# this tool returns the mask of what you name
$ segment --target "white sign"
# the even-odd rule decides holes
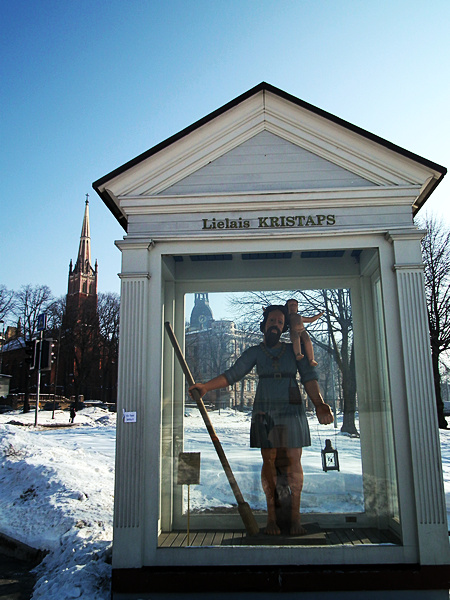
[[[134,412],[126,412],[124,409],[123,412],[123,420],[125,423],[129,423],[136,422],[137,418],[137,414],[134,410]]]

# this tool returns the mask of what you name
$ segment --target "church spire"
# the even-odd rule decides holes
[[[78,266],[78,270],[83,273],[89,273],[91,262],[90,239],[89,207],[89,194],[86,194],[85,210],[82,227],[77,262],[75,268],[75,270]]]
[[[69,271],[68,297],[81,294],[84,296],[89,296],[96,299],[97,295],[97,284],[98,268],[96,263],[94,269],[91,264],[91,250],[90,246],[91,242],[90,235],[89,210],[89,194],[86,194],[85,208],[79,245],[78,256],[74,266],[72,268],[72,261],[70,262]]]

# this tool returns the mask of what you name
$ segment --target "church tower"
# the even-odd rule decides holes
[[[91,260],[89,210],[89,197],[86,193],[85,209],[81,232],[78,254],[74,267],[70,261],[68,281],[68,291],[66,299],[66,311],[63,324],[62,347],[60,356],[61,372],[59,379],[64,387],[65,394],[76,398],[76,407],[80,397],[92,398],[94,394],[98,396],[98,381],[101,362],[100,357],[99,328],[97,310],[97,282],[98,274],[97,261],[92,268]]]
[[[89,194],[86,195],[85,209],[81,233],[77,259],[74,268],[70,260],[68,282],[67,305],[67,310],[68,314],[80,316],[80,313],[85,310],[96,310],[97,306],[97,288],[98,266],[96,261],[94,267],[92,267],[91,258],[91,248],[89,214]]]
[[[209,304],[208,293],[195,293],[195,300],[190,319],[190,326],[191,330],[204,329],[211,327],[211,323],[213,320],[213,314]]]

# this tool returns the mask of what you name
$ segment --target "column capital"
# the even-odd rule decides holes
[[[121,240],[117,240],[113,243],[122,251],[127,250],[146,250],[150,251],[154,247],[155,243],[152,239],[148,239],[142,240],[125,237],[125,238]]]
[[[133,272],[129,273],[126,272],[122,273],[118,273],[118,277],[122,280],[127,279],[145,279],[149,280],[151,277],[149,273],[147,272]]]
[[[402,270],[409,268],[415,270],[423,262],[422,258],[421,241],[426,232],[415,228],[411,228],[396,231],[396,230],[388,231],[385,235],[385,239],[392,245],[394,253],[394,270],[397,270],[397,267]]]
[[[394,264],[391,269],[395,272],[396,271],[424,271],[424,264],[422,263],[419,263],[415,264]]]
[[[426,234],[426,230],[420,230],[416,228],[409,228],[411,229],[393,230],[388,231],[385,235],[385,239],[392,244],[395,242],[405,242],[413,240],[421,240]]]

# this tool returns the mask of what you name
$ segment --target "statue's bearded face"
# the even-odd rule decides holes
[[[266,323],[264,332],[265,342],[268,347],[274,347],[279,341],[284,327],[285,321],[285,316],[280,310],[276,310],[269,313]]]

